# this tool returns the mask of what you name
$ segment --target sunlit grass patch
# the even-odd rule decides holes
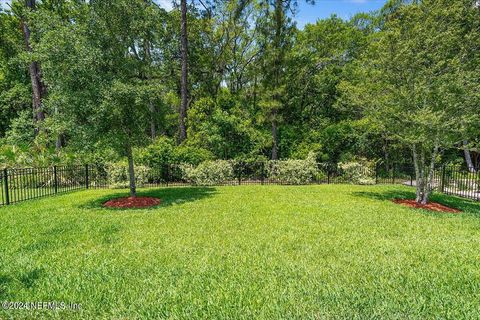
[[[145,318],[263,318],[267,319],[288,318],[391,318],[432,318],[471,319],[480,316],[480,204],[457,198],[435,195],[432,200],[463,210],[461,215],[428,212],[404,207],[392,203],[391,199],[413,197],[413,189],[395,186],[372,186],[324,185],[319,186],[257,186],[170,188],[141,190],[140,195],[162,198],[160,206],[152,209],[116,210],[103,208],[101,204],[107,199],[125,195],[117,190],[90,190],[32,201],[0,209],[0,301],[61,301],[81,304],[81,311],[38,311],[0,310],[0,318],[37,318],[42,315],[49,318]]]

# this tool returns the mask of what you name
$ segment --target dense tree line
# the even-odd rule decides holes
[[[305,159],[310,151],[316,152],[317,160],[334,163],[359,157],[390,162],[402,161],[415,164],[419,183],[417,201],[428,199],[430,175],[434,165],[442,161],[458,161],[473,171],[478,162],[480,58],[480,10],[477,2],[470,0],[391,0],[378,12],[359,14],[347,21],[334,16],[298,29],[293,19],[298,1],[272,0],[218,0],[178,1],[170,12],[151,0],[14,0],[0,11],[0,133],[2,162],[11,165],[39,165],[57,162],[114,161],[126,156],[133,176],[134,157],[139,161],[155,158],[196,163],[206,159]]]

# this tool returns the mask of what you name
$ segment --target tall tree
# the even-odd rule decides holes
[[[263,29],[264,36],[263,53],[264,71],[267,73],[263,80],[264,88],[266,91],[267,100],[263,105],[268,106],[266,109],[267,113],[266,117],[270,123],[272,142],[271,155],[271,159],[275,160],[279,158],[279,144],[278,127],[281,120],[280,110],[283,106],[283,102],[285,79],[285,57],[291,45],[291,38],[293,34],[294,26],[287,12],[294,12],[299,2],[294,0],[269,0],[264,3],[265,17],[266,22]],[[306,3],[314,3],[314,0],[307,0]]]
[[[359,117],[348,104],[344,106],[338,103],[342,95],[337,86],[342,80],[349,79],[349,73],[352,64],[362,53],[368,45],[369,23],[371,17],[364,15],[356,17],[350,21],[345,21],[335,16],[306,25],[302,31],[297,33],[294,46],[287,57],[285,105],[284,116],[286,121],[282,128],[296,133],[289,139],[281,139],[282,154],[291,157],[304,157],[311,151],[322,153],[322,161],[337,162],[345,155],[359,153],[364,151],[358,149],[352,136],[356,133],[353,127]],[[370,144],[368,139],[363,145],[366,149]],[[362,22],[360,27],[360,18]]]
[[[476,169],[473,163],[471,153],[469,147],[468,141],[467,140],[463,140],[462,142],[462,146],[464,153],[464,155],[468,170],[473,173],[477,172],[476,171]]]
[[[32,94],[33,118],[35,125],[35,134],[38,134],[41,123],[45,120],[45,116],[44,112],[42,108],[42,102],[44,97],[46,93],[46,87],[42,81],[40,67],[39,62],[32,60],[29,65],[29,72],[31,80]],[[32,51],[31,44],[31,33],[30,29],[27,24],[27,19],[24,14],[21,18],[22,31],[24,35],[25,47],[28,53]],[[36,4],[35,0],[25,0],[25,6],[29,12],[36,10]]]
[[[0,138],[5,136],[9,130],[11,133],[12,125],[16,126],[15,122],[21,118],[27,119],[31,124],[28,128],[23,127],[24,129],[21,134],[16,134],[9,139],[12,143],[27,144],[34,138],[34,130],[32,118],[32,104],[31,81],[26,68],[20,67],[22,64],[14,62],[18,61],[20,56],[24,55],[25,49],[25,42],[22,30],[18,27],[21,23],[19,16],[9,11],[4,11],[0,9],[0,109]],[[23,137],[27,138],[25,141]]]
[[[178,144],[182,143],[187,137],[186,123],[188,103],[188,42],[187,19],[187,0],[181,0],[181,33],[180,37],[181,43],[181,101],[179,113],[179,123]]]
[[[145,77],[144,63],[139,51],[146,36],[138,26],[145,23],[145,17],[139,13],[139,8],[144,7],[144,0],[117,0],[85,3],[78,3],[77,16],[72,19],[75,23],[69,21],[62,23],[57,16],[46,15],[40,22],[44,33],[37,46],[37,54],[41,59],[46,83],[52,87],[48,102],[58,107],[61,112],[69,121],[71,134],[76,136],[75,142],[77,148],[82,149],[97,145],[107,146],[126,158],[128,165],[128,173],[130,184],[130,196],[136,196],[135,166],[133,148],[145,144],[147,135],[145,125],[149,123],[150,114],[149,103],[153,99],[151,85]],[[160,14],[157,19],[163,19]]]
[[[423,204],[427,203],[433,188],[433,178],[435,169],[442,151],[452,147],[460,141],[465,127],[479,120],[475,104],[479,102],[475,92],[478,76],[478,65],[475,69],[468,68],[463,57],[467,52],[471,55],[478,55],[473,48],[477,48],[480,43],[478,37],[473,37],[476,29],[466,28],[475,17],[471,1],[425,0],[411,4],[401,4],[387,15],[382,31],[374,33],[368,53],[358,63],[357,77],[343,84],[343,87],[352,98],[351,102],[362,107],[368,118],[390,136],[411,148],[416,173],[416,202]],[[464,41],[467,37],[473,41],[468,48],[464,48]]]

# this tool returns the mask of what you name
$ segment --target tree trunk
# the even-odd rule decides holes
[[[274,160],[278,160],[278,140],[277,125],[275,119],[273,119],[272,122],[272,127],[271,131],[272,135],[272,150],[271,159]]]
[[[253,110],[257,110],[257,75],[255,71],[254,79],[253,96]]]
[[[151,101],[149,105],[149,106],[151,117],[150,124],[150,128],[151,138],[154,139],[155,139],[157,135],[156,130],[156,125],[155,116],[156,112],[155,111],[155,107],[153,103]]]
[[[275,31],[274,40],[275,60],[273,68],[274,68],[274,76],[275,90],[278,90],[281,82],[281,69],[283,65],[283,49],[281,44],[282,36],[282,31],[284,24],[283,0],[275,0]],[[271,160],[278,160],[278,129],[277,116],[279,111],[276,107],[272,111],[271,118],[272,116],[271,122],[272,126],[271,130],[272,136],[272,155]],[[280,96],[276,93],[274,97],[275,101],[280,101]]]
[[[66,139],[64,134],[60,133],[57,138],[56,143],[56,151],[58,151],[63,147],[64,147],[66,143]]]
[[[389,164],[390,163],[389,158],[388,145],[388,141],[384,135],[382,133],[382,149],[384,154],[385,164],[385,168],[386,172],[389,172],[390,167]]]
[[[439,148],[438,143],[436,143],[431,156],[430,163],[427,170],[427,167],[425,161],[425,151],[421,146],[420,155],[416,145],[412,147],[415,170],[416,178],[416,202],[423,205],[428,203],[431,193],[433,189],[433,181],[435,166],[435,161],[438,154]]]
[[[148,81],[150,80],[150,76],[147,70],[151,67],[151,63],[152,59],[151,60],[150,38],[151,38],[148,34],[143,40],[143,62],[145,65],[145,69],[142,73],[144,78]],[[150,135],[152,139],[156,139],[156,110],[155,106],[152,101],[149,101],[150,121]],[[149,6],[149,1],[145,0],[146,5]]]
[[[128,144],[127,147],[127,157],[128,161],[129,181],[130,193],[130,197],[136,197],[136,183],[135,179],[134,162],[132,148],[130,144]]]
[[[44,121],[45,117],[44,113],[42,109],[42,100],[44,91],[44,86],[41,80],[40,69],[38,62],[32,61],[29,66],[29,72],[31,80],[32,90],[33,120],[35,124],[35,134],[38,134],[39,130],[39,123]],[[32,51],[30,43],[30,30],[25,21],[22,17],[21,23],[25,44],[26,49],[29,53]],[[35,0],[25,0],[25,6],[31,10],[35,10]]]
[[[463,143],[463,148],[465,159],[469,172],[474,173],[476,172],[475,166],[474,166],[471,155],[470,151],[468,148],[468,141],[464,140]]]
[[[423,184],[424,179],[423,174],[423,165],[424,165],[419,158],[419,157],[416,145],[413,145],[412,149],[413,153],[414,164],[416,177],[416,202],[420,204],[422,200]]]
[[[438,152],[439,147],[437,142],[434,147],[430,161],[429,171],[428,174],[426,186],[424,192],[424,196],[421,202],[421,204],[427,204],[429,200],[430,194],[432,193],[433,189],[433,180],[435,167],[435,163]]]
[[[186,123],[188,100],[188,58],[188,48],[187,25],[187,5],[186,0],[181,0],[181,103],[179,113],[179,127],[178,144],[182,143],[187,137],[186,127]]]

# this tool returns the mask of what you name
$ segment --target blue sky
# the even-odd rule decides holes
[[[316,0],[314,5],[306,4],[304,0],[298,0],[299,4],[298,11],[295,17],[298,27],[303,28],[304,25],[308,23],[315,23],[318,19],[327,18],[333,14],[335,14],[344,19],[348,19],[359,12],[367,12],[379,9],[383,6],[386,0]],[[155,0],[167,9],[171,9],[171,0]],[[0,0],[0,4],[4,4],[11,1],[9,0]]]
[[[387,0],[315,0],[315,5],[308,5],[305,0],[298,0],[299,5],[295,19],[299,28],[303,28],[304,25],[308,23],[314,23],[319,19],[327,18],[334,14],[344,19],[348,19],[360,12],[367,12],[379,9],[385,4]],[[171,8],[172,0],[154,0],[167,9]]]
[[[314,5],[305,4],[305,1],[299,1],[298,11],[295,18],[297,22],[298,27],[303,28],[304,25],[308,23],[315,23],[318,19],[327,18],[334,14],[335,14],[344,19],[348,19],[357,13],[362,12],[367,12],[379,9],[386,3],[386,0],[316,0]]]

